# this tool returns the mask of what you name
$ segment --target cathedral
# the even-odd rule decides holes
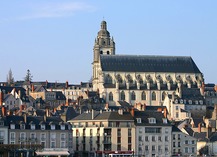
[[[101,28],[98,33],[95,42],[93,50],[93,71],[92,82],[94,91],[99,91],[100,97],[104,98],[110,106],[117,106],[119,101],[125,101],[132,105],[139,102],[147,105],[154,106],[162,106],[166,95],[173,94],[179,95],[183,87],[184,88],[200,88],[204,80],[203,75],[191,57],[185,56],[167,56],[145,55],[115,55],[115,43],[113,37],[110,37],[110,33],[107,29],[107,25],[106,21],[101,21]]]

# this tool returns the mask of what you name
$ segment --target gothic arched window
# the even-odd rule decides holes
[[[112,77],[109,75],[107,75],[105,79],[105,83],[113,84],[112,83]]]
[[[109,101],[113,101],[113,93],[111,91],[109,94]]]
[[[146,94],[144,90],[141,95],[141,99],[144,100],[146,100]]]
[[[156,93],[154,92],[152,92],[152,100],[156,100]]]
[[[125,94],[123,90],[121,93],[121,100],[125,100]]]
[[[164,101],[166,94],[164,91],[162,94],[162,101]]]
[[[134,90],[131,95],[131,100],[136,100],[136,96]]]

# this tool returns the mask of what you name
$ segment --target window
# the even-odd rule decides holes
[[[192,144],[195,144],[195,142],[196,141],[192,140]]]
[[[166,100],[165,99],[166,93],[164,91],[162,94],[162,101]]]
[[[179,108],[179,106],[175,106],[176,110],[180,109]]]
[[[161,136],[158,136],[158,141],[162,141],[161,138]]]
[[[161,128],[156,128],[149,127],[145,128],[145,133],[161,133]]]
[[[165,132],[166,134],[170,131],[169,130],[168,128],[165,128]]]
[[[144,100],[146,100],[146,94],[144,90],[141,95],[141,99]]]
[[[109,94],[109,101],[113,101],[113,93],[111,91]]]
[[[55,124],[51,124],[51,130],[55,130]]]
[[[45,133],[42,133],[41,136],[41,141],[45,141],[46,137]]]
[[[165,136],[165,141],[168,142],[169,141],[169,137],[167,136]]]
[[[141,123],[141,118],[135,118],[137,119],[137,123]]]
[[[185,140],[185,144],[188,144],[188,140]]]
[[[185,147],[185,153],[188,153],[188,147]]]
[[[61,141],[64,141],[66,138],[66,134],[65,133],[61,133],[60,135]]]
[[[125,94],[123,90],[121,93],[121,100],[125,100]]]
[[[193,146],[191,149],[192,153],[195,153],[195,148]]]
[[[152,136],[152,140],[154,143],[155,139],[155,136]]]
[[[156,122],[156,118],[148,118],[149,120],[150,125],[151,124],[155,124]]]
[[[134,90],[131,95],[131,100],[136,100],[136,96]]]
[[[112,84],[112,77],[109,75],[107,75],[105,79],[105,83]]]
[[[61,148],[65,148],[66,146],[66,145],[65,141],[61,141],[60,146]]]
[[[65,130],[65,125],[63,124],[61,124],[61,130]]]
[[[31,129],[34,130],[35,130],[35,124],[31,124]]]
[[[149,141],[149,137],[147,136],[145,136],[145,141],[148,142]]]
[[[56,133],[51,133],[51,141],[55,141],[56,139]]]
[[[152,151],[155,151],[155,147],[156,146],[152,145]]]
[[[0,131],[0,139],[4,139],[5,136],[5,132],[4,131]]]
[[[156,99],[156,93],[154,92],[152,92],[152,100],[155,101]]]
[[[41,124],[41,130],[45,130],[45,124]]]
[[[20,127],[20,129],[25,129],[25,124],[21,124]]]
[[[147,151],[149,150],[149,146],[146,145],[145,148],[146,152]]]
[[[56,142],[52,141],[51,142],[51,148],[55,148],[56,146]]]
[[[10,139],[11,141],[15,141],[15,132],[11,132],[10,135]]]
[[[176,112],[176,118],[179,118],[179,114],[180,113]]]

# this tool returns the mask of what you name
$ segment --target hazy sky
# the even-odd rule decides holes
[[[0,3],[0,58],[1,60],[0,81],[6,81],[6,76],[11,68],[15,80],[23,80],[29,68],[33,76],[33,81],[65,82],[67,80],[72,84],[79,83],[82,81],[87,81],[91,78],[92,72],[93,49],[94,41],[100,28],[100,24],[103,19],[107,21],[107,27],[116,44],[116,54],[160,55],[191,56],[194,60],[201,71],[204,75],[206,83],[217,83],[217,68],[216,64],[217,58],[217,0],[211,0],[207,1],[201,0],[196,0],[192,1],[186,0],[138,0],[134,1],[130,0],[105,0],[101,1],[97,0],[31,0],[21,0],[17,1],[7,0],[2,0]]]

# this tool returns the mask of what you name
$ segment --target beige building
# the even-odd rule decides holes
[[[104,21],[102,21],[100,30],[95,41],[93,51],[94,55],[93,62],[93,81],[92,79],[93,86],[93,90],[95,91],[99,90],[100,96],[106,99],[109,105],[117,105],[117,101],[124,100],[131,104],[134,104],[138,102],[144,103],[148,105],[155,106],[162,105],[166,94],[172,94],[175,90],[183,85],[187,88],[197,87],[197,88],[201,87],[203,80],[203,76],[191,57],[181,56],[171,56],[137,55],[115,55],[115,44],[114,39],[110,37],[110,34],[107,29],[107,23]]]
[[[12,148],[13,144],[19,146],[10,150],[8,155],[12,157],[17,156],[23,156],[27,157],[38,156],[52,155],[57,157],[64,156],[68,156],[73,153],[72,146],[72,137],[71,126],[66,123],[63,123],[59,118],[53,117],[47,117],[27,116],[7,116],[6,119],[9,128],[8,135],[8,143]]]
[[[123,112],[123,110],[119,110],[118,112],[114,111],[96,111],[92,110],[94,111],[84,113],[80,115],[69,121],[71,123],[73,132],[73,147],[76,156],[88,155],[94,157],[98,157],[107,156],[112,153],[118,153],[133,154],[135,149],[135,131],[134,120],[130,113]]]

